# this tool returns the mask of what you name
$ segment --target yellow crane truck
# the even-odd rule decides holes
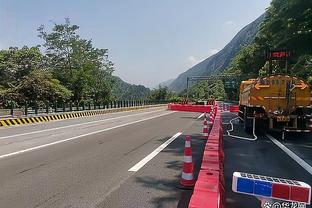
[[[270,75],[270,76],[242,81],[240,86],[239,103],[239,110],[238,115],[244,123],[244,127],[246,131],[250,131],[253,127],[254,123],[256,123],[255,128],[261,127],[262,128],[272,130],[278,130],[284,133],[282,135],[283,140],[285,132],[312,132],[312,121],[311,90],[310,86],[302,80],[296,77],[284,75]]]

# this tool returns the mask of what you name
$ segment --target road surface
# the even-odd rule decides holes
[[[268,134],[257,135],[257,140],[253,141],[235,138],[228,136],[224,136],[225,164],[226,193],[227,199],[227,207],[234,208],[241,208],[260,207],[260,203],[255,197],[234,193],[231,190],[232,176],[233,172],[237,171],[283,178],[302,181],[312,185],[312,140],[311,135],[293,134],[287,135],[286,141],[282,141],[279,135]],[[232,121],[234,131],[230,132],[230,135],[244,137],[248,139],[254,139],[253,135],[245,133],[243,128],[243,124],[236,120]],[[227,130],[231,130],[231,125],[229,122],[236,117],[235,113],[226,112],[222,114],[223,118],[224,134],[227,135]],[[298,156],[306,163],[306,167],[300,161],[292,159],[285,151],[280,148],[284,146],[292,153]],[[272,141],[277,141],[277,144],[276,144]],[[305,167],[304,169],[301,165]]]
[[[163,107],[128,112],[124,112],[36,124],[34,125],[4,128],[0,128],[0,208],[32,208],[55,207],[65,208],[142,207],[177,207],[182,208],[187,207],[192,191],[181,189],[179,183],[182,167],[184,143],[184,135],[191,135],[196,174],[198,172],[205,142],[201,135],[203,121],[199,113],[178,112],[168,111]],[[274,142],[278,135],[258,135],[258,139],[254,141],[233,138],[228,136],[224,136],[227,206],[231,208],[242,208],[259,207],[259,201],[253,197],[236,194],[231,191],[231,179],[234,171],[240,171],[298,180],[312,184],[312,177],[309,171],[312,164],[311,138],[294,135],[288,135],[287,141]],[[244,137],[253,137],[243,132],[242,124],[234,120],[231,134]],[[229,121],[235,118],[235,114],[226,112],[222,114],[226,134],[230,126]],[[299,157],[302,161],[293,158],[281,148],[283,146]]]
[[[168,111],[163,107],[127,112],[115,113],[90,117],[51,122],[27,126],[4,128],[0,130],[0,208],[25,208],[58,207],[62,208],[79,207],[83,208],[96,207],[187,207],[188,201],[191,191],[178,188],[179,180],[182,168],[184,141],[184,135],[193,132],[199,132],[201,128],[200,121],[196,119],[200,114],[196,113],[174,112]],[[199,164],[205,141],[193,135],[192,142],[195,157],[197,161],[197,170]],[[154,157],[144,160],[147,156],[164,143],[168,145]],[[133,171],[128,170],[139,163]]]

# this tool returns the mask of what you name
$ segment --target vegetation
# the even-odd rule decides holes
[[[108,49],[100,49],[93,46],[92,41],[81,38],[78,34],[79,26],[70,23],[69,19],[65,19],[65,24],[54,24],[51,29],[46,30],[45,26],[41,25],[38,29],[38,36],[43,40],[43,44],[35,47],[21,47],[23,48],[12,47],[7,50],[0,50],[0,104],[8,105],[12,101],[22,105],[26,102],[30,103],[34,101],[40,102],[71,101],[77,102],[92,100],[96,102],[102,102],[119,99],[143,99],[149,96],[150,90],[142,85],[131,85],[122,81],[120,78],[112,76],[114,69],[114,65],[108,58]]]
[[[142,85],[136,85],[127,83],[123,81],[118,77],[113,76],[113,80],[112,95],[113,99],[120,100],[124,99],[127,100],[131,100],[146,99],[150,95],[151,91],[150,89],[145,87]]]
[[[312,12],[312,1],[290,0],[286,1],[280,0],[273,0],[266,13],[266,17],[254,41],[251,45],[243,46],[237,55],[232,60],[229,67],[226,72],[235,74],[235,76],[239,76],[241,80],[254,77],[267,75],[268,63],[266,63],[264,54],[266,50],[284,49],[291,50],[293,55],[290,61],[288,74],[297,76],[306,80],[311,84],[312,84]],[[285,63],[276,61],[272,64],[274,73],[286,73],[285,68]]]
[[[164,87],[160,85],[159,86],[157,89],[153,89],[150,94],[149,97],[150,100],[155,101],[160,100],[165,101],[176,102],[180,102],[182,99],[183,98],[179,96],[169,90],[168,87]]]
[[[189,92],[189,98],[194,100],[201,99],[205,100],[213,98],[218,100],[222,100],[225,99],[225,92],[223,82],[220,80],[216,80],[216,81],[212,83],[207,81],[202,81],[198,82],[190,87]]]

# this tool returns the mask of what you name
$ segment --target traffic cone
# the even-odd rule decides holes
[[[211,127],[213,125],[214,121],[214,113],[213,111],[210,115],[210,121]]]
[[[206,118],[206,114],[205,112],[204,121],[204,125],[208,125],[207,116]]]
[[[185,141],[184,157],[183,166],[182,176],[181,177],[180,184],[185,187],[191,187],[195,185],[194,172],[193,174],[194,169],[193,168],[192,151],[191,144],[191,140],[190,136],[186,136]]]

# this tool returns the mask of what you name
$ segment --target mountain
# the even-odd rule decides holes
[[[146,86],[140,85],[130,84],[124,81],[120,78],[116,76],[113,76],[114,85],[112,95],[118,100],[122,100],[143,99],[147,97],[150,93],[150,89],[145,87]]]
[[[167,87],[171,85],[170,84],[174,81],[174,79],[170,79],[166,81],[160,83],[159,85],[163,87]],[[158,86],[157,85],[157,87],[158,87]]]
[[[186,87],[186,81],[187,77],[196,76],[205,76],[214,75],[218,74],[222,72],[228,67],[231,60],[237,53],[243,45],[247,45],[253,42],[256,35],[259,30],[259,26],[263,21],[265,17],[265,14],[263,14],[254,21],[246,26],[238,32],[235,36],[222,50],[190,68],[185,72],[181,74],[168,85],[169,89],[173,91],[179,92],[183,91]]]

